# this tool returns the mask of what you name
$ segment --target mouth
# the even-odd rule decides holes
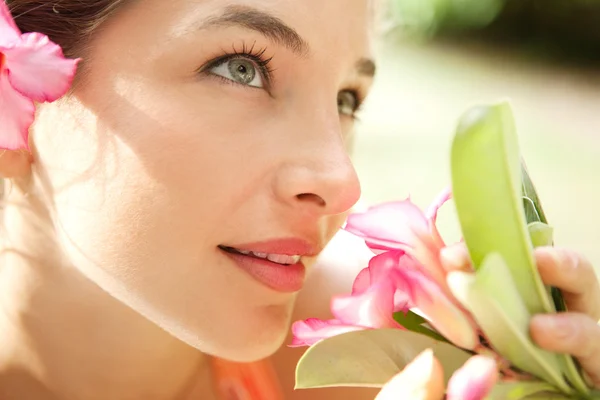
[[[238,249],[231,247],[223,246],[219,246],[220,249],[230,254],[235,254],[254,258],[263,260],[267,260],[273,263],[278,264],[284,266],[296,265],[301,261],[302,257],[301,255],[295,255],[273,254]]]
[[[237,247],[225,245],[217,246],[220,251],[257,282],[270,289],[283,293],[289,293],[298,292],[304,285],[306,274],[306,269],[301,259],[311,255],[312,248],[305,243],[297,240],[283,240],[267,242],[245,245]]]

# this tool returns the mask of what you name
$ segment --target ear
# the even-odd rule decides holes
[[[28,176],[31,172],[31,167],[33,160],[33,158],[30,152],[25,150],[0,150],[0,178],[5,178],[9,179],[14,178],[23,178]]]

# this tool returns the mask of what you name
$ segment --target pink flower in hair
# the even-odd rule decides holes
[[[28,137],[29,133],[29,128],[33,122],[35,109],[34,102],[52,102],[65,95],[69,88],[73,79],[79,59],[73,60],[65,58],[60,47],[49,40],[47,36],[35,32],[22,34],[16,25],[4,0],[0,0],[0,148],[10,150],[29,149]]]

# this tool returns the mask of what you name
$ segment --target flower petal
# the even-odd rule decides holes
[[[355,279],[352,292],[352,296],[356,296],[365,293],[371,286],[376,285],[381,281],[391,281],[392,270],[398,268],[400,261],[406,253],[401,251],[388,251],[372,258],[369,263],[369,267],[362,270]],[[407,310],[409,306],[407,295],[395,289],[393,304],[394,302],[393,312]]]
[[[0,0],[0,46],[7,45],[11,43],[19,41],[21,33],[13,19],[7,5],[4,0]]]
[[[335,297],[332,301],[331,309],[334,316],[343,323],[373,328],[402,328],[393,318],[393,312],[408,309],[408,297],[403,293],[397,290],[393,275],[405,253],[401,251],[391,251],[374,257],[369,263],[369,267],[361,272],[357,278],[358,286],[356,280],[352,295]],[[361,287],[364,284],[366,288]]]
[[[5,69],[0,69],[0,148],[10,150],[25,149],[29,150],[28,140],[29,128],[33,122],[35,109],[33,102],[16,91],[11,87],[8,77],[8,71]]]
[[[400,325],[393,319],[395,287],[392,282],[387,279],[375,285],[373,285],[365,292],[359,295],[338,296],[333,299],[331,307],[333,313],[336,318],[346,324],[362,326],[376,329],[379,328],[400,328]]]
[[[413,245],[417,239],[415,233],[422,232],[428,232],[429,223],[422,211],[408,199],[404,201],[386,203],[369,208],[366,212],[351,214],[348,218],[347,226],[344,229],[352,233],[365,239],[369,246],[378,249],[404,249]]]
[[[369,266],[360,272],[355,279],[352,290],[352,295],[357,295],[364,292],[373,284],[382,279],[388,279],[391,270],[397,268],[399,260],[405,253],[403,250],[396,250],[392,251],[387,251],[369,259]]]
[[[411,304],[425,314],[430,324],[441,334],[456,345],[465,349],[473,349],[479,343],[476,331],[476,325],[465,312],[448,297],[442,287],[438,284],[422,269],[408,267],[396,270],[394,278],[398,289],[408,295]]]
[[[6,55],[6,67],[9,71],[9,78],[13,87],[23,95],[37,102],[52,102],[63,96],[68,90],[73,79],[78,61],[64,58],[61,48],[49,40],[47,36],[35,32],[22,35],[21,42],[12,46],[0,47],[0,51]]]
[[[498,371],[497,366],[494,360],[488,357],[482,356],[474,356],[467,361],[464,366],[457,370],[450,379],[448,384],[447,397],[448,400],[482,400],[486,398],[493,388],[498,379]]]
[[[295,322],[292,326],[293,337],[292,342],[288,347],[294,347],[311,346],[321,340],[341,334],[353,331],[365,329],[364,327],[350,325],[346,325],[337,320],[331,320],[325,321],[314,318]]]
[[[375,400],[425,400],[440,399],[444,397],[444,373],[441,363],[436,359],[432,350],[428,349],[421,353],[399,373],[390,380],[382,389],[377,396]]]
[[[358,274],[354,281],[352,289],[352,295],[356,295],[364,293],[371,285],[371,270],[368,266],[362,270]]]
[[[425,213],[426,218],[431,221],[435,223],[437,218],[438,211],[444,204],[452,198],[452,190],[450,186],[449,186],[440,193],[429,207]]]

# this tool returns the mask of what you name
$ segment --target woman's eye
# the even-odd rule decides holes
[[[338,105],[338,109],[339,113],[343,115],[354,116],[354,115],[358,109],[359,105],[359,101],[355,91],[345,90],[338,93],[338,100],[337,98]]]
[[[264,84],[262,76],[254,62],[244,58],[234,58],[223,61],[210,69],[211,73],[240,84],[259,88],[263,88]]]

